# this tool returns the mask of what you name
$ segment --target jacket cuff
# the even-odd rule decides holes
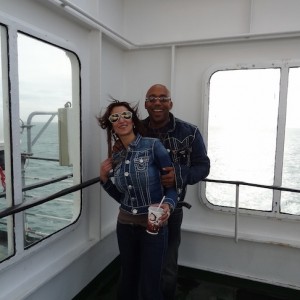
[[[170,205],[170,207],[171,213],[173,211],[176,205],[176,203],[172,200],[174,199],[169,198],[165,198],[164,203],[166,203]]]

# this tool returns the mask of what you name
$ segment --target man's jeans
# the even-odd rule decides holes
[[[177,282],[178,264],[178,253],[179,247],[181,240],[181,226],[183,217],[183,213],[182,208],[176,208],[168,220],[168,246],[166,258],[162,276],[162,288],[163,292],[164,300],[174,300],[175,298]]]
[[[122,273],[118,300],[163,300],[161,282],[161,277],[163,265],[167,247],[168,237],[168,226],[161,227],[157,235],[152,235],[146,232],[146,228],[141,226],[128,224],[122,224],[118,222],[117,225],[117,234],[120,253]]]

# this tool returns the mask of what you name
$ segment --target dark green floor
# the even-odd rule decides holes
[[[177,289],[176,300],[300,300],[300,291],[250,281],[227,276],[219,275],[214,273],[183,267],[179,267],[178,289]],[[119,276],[119,259],[117,258],[83,290],[72,300],[116,300],[117,287]]]

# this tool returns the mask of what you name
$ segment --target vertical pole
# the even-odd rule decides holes
[[[235,213],[235,241],[237,244],[238,240],[238,227],[239,211],[239,184],[236,184],[236,196]]]

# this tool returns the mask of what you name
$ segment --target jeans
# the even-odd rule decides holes
[[[181,226],[183,217],[183,213],[182,208],[176,208],[169,218],[168,221],[168,245],[166,258],[163,271],[162,278],[162,288],[163,292],[164,300],[174,300],[175,298],[177,282],[178,264],[178,253],[179,247],[181,240]]]
[[[118,300],[163,300],[161,285],[161,277],[163,265],[167,247],[168,237],[168,226],[161,227],[157,235],[152,235],[146,232],[146,228],[138,225],[122,224],[118,222],[117,225],[117,235],[120,253],[121,263],[121,279]]]

